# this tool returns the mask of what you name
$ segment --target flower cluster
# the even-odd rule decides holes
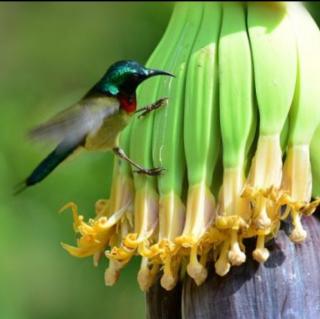
[[[82,257],[93,256],[95,264],[103,254],[110,260],[105,276],[107,286],[115,283],[123,267],[136,255],[142,256],[138,280],[141,289],[146,290],[152,285],[158,273],[162,271],[161,284],[167,290],[173,289],[184,269],[199,285],[206,279],[208,261],[215,261],[215,271],[223,277],[231,268],[246,261],[246,249],[243,239],[256,237],[256,247],[252,256],[259,262],[265,262],[269,255],[265,242],[277,235],[282,220],[286,219],[292,222],[291,240],[300,244],[307,236],[301,224],[301,217],[313,214],[320,200],[310,200],[320,195],[320,126],[319,91],[320,75],[320,33],[314,21],[300,4],[287,3],[228,2],[177,3],[166,31],[148,62],[148,66],[171,71],[177,78],[155,78],[142,85],[138,96],[140,105],[150,104],[158,98],[169,97],[168,105],[143,118],[134,118],[131,125],[121,134],[120,144],[133,160],[146,167],[165,167],[163,175],[153,177],[133,173],[128,164],[116,158],[110,199],[97,201],[95,218],[86,223],[74,204],[67,206],[72,208],[75,231],[80,234],[76,247],[62,245],[73,256]]]

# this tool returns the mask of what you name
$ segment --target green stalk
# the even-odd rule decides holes
[[[295,33],[298,56],[298,76],[294,100],[289,114],[290,118],[289,138],[287,154],[284,168],[283,185],[283,189],[288,192],[290,196],[285,203],[289,207],[293,225],[294,227],[290,237],[294,242],[301,242],[306,238],[307,234],[303,228],[300,220],[303,209],[309,214],[309,209],[306,209],[299,203],[304,202],[308,208],[312,192],[312,176],[310,158],[310,146],[311,140],[320,122],[319,102],[320,98],[319,81],[320,83],[320,64],[319,60],[320,50],[320,33],[316,24],[308,12],[303,8],[301,4],[292,3],[289,7],[289,13]]]
[[[269,198],[267,190],[272,188],[278,192],[281,186],[282,172],[282,154],[280,136],[286,121],[292,103],[296,81],[297,57],[294,33],[287,12],[286,6],[273,6],[266,3],[248,2],[248,30],[252,53],[254,72],[255,87],[259,113],[259,138],[256,152],[252,162],[247,182],[248,186],[244,194],[250,198],[254,206],[253,225],[257,230],[258,239],[256,249],[253,253],[254,258],[261,262],[265,261],[269,255],[268,251],[264,247],[264,237],[273,231],[277,223],[271,219],[269,208],[276,204]]]
[[[249,41],[246,29],[246,19],[243,3],[223,3],[223,21],[219,44],[219,65],[220,121],[223,151],[223,166],[224,173],[218,209],[219,216],[216,221],[217,227],[229,230],[230,250],[223,250],[228,256],[221,255],[216,264],[216,272],[224,276],[230,267],[229,260],[232,265],[239,265],[245,261],[245,254],[241,250],[238,235],[241,226],[247,225],[251,216],[249,201],[241,197],[245,179],[245,159],[248,155],[249,147],[252,143],[256,126],[256,120],[253,102],[253,80],[251,56]]]
[[[181,234],[184,225],[185,215],[185,207],[181,199],[185,172],[185,164],[184,149],[182,141],[183,137],[184,100],[185,88],[185,77],[188,59],[199,28],[203,7],[203,3],[185,4],[187,11],[186,19],[180,30],[177,27],[174,32],[179,33],[179,38],[175,43],[174,50],[170,53],[170,57],[165,64],[165,69],[176,75],[176,78],[161,82],[158,92],[158,96],[169,96],[168,106],[160,110],[155,115],[153,139],[153,153],[154,165],[164,167],[166,170],[164,174],[158,178],[158,187],[160,196],[159,227],[159,240],[157,244],[158,250],[161,255],[162,262],[164,265],[164,274],[161,280],[162,286],[169,290],[174,287],[178,278],[178,272],[180,265],[178,256],[173,256],[175,249],[174,239]]]
[[[206,256],[202,258],[203,263],[198,261],[198,250],[201,239],[212,222],[215,216],[215,199],[210,188],[212,184],[213,174],[218,159],[220,142],[218,104],[217,61],[217,43],[220,30],[221,12],[221,3],[204,3],[204,13],[201,24],[188,66],[185,100],[184,126],[184,142],[186,157],[189,189],[188,190],[186,221],[182,236],[176,240],[182,247],[190,249],[190,259],[187,269],[188,274],[195,280],[198,285],[202,283],[208,274],[204,266]]]

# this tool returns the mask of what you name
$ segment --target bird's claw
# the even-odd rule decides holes
[[[163,172],[167,169],[160,167],[158,167],[156,168],[147,169],[143,168],[136,170],[134,170],[134,173],[142,174],[150,176],[158,176],[163,175]]]
[[[140,113],[138,116],[139,119],[145,116],[149,113],[157,109],[166,105],[167,105],[168,99],[168,97],[163,97],[165,98],[161,98],[154,103],[138,110],[137,109],[136,113]]]
[[[168,97],[165,97],[161,98],[154,103],[153,102],[154,108],[154,109],[167,105],[167,103],[169,99]]]

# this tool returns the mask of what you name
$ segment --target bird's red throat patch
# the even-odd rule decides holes
[[[126,96],[120,96],[118,97],[120,104],[120,108],[124,110],[128,113],[131,113],[135,111],[136,109],[137,104],[136,101],[136,97],[134,96],[130,97]]]

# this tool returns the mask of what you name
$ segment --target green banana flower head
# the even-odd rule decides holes
[[[104,254],[110,261],[105,274],[105,283],[112,286],[118,278],[121,270],[136,254],[143,257],[137,279],[142,290],[149,290],[161,271],[161,285],[168,290],[173,289],[182,274],[186,272],[199,286],[207,278],[207,266],[214,261],[216,274],[225,276],[232,266],[238,266],[246,261],[245,238],[257,238],[253,258],[262,264],[270,255],[264,243],[276,236],[283,220],[288,220],[292,225],[290,239],[300,244],[307,236],[300,219],[313,213],[319,203],[320,189],[320,88],[320,32],[310,15],[300,3],[245,2],[195,2],[176,4],[166,31],[147,63],[148,67],[167,70],[177,78],[154,78],[141,86],[138,96],[141,107],[163,97],[168,97],[168,105],[142,118],[135,117],[131,125],[121,134],[120,145],[133,160],[146,167],[162,167],[166,169],[162,175],[154,177],[134,173],[126,162],[115,159],[112,187],[110,199],[97,201],[96,217],[85,222],[74,203],[66,206],[72,208],[75,231],[81,233],[76,246],[62,245],[72,255],[79,257],[93,256],[95,265]]]

